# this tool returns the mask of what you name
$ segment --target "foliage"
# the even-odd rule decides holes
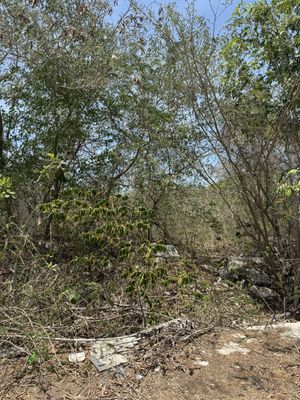
[[[156,253],[163,250],[164,246],[158,243],[150,242],[148,238],[152,223],[152,214],[150,210],[136,206],[127,195],[112,195],[108,198],[104,197],[95,189],[87,189],[73,188],[65,191],[61,198],[41,205],[42,210],[48,218],[52,215],[52,240],[56,242],[58,237],[63,236],[67,242],[63,244],[65,254],[70,253],[68,264],[80,271],[87,281],[87,284],[95,285],[96,290],[99,282],[110,282],[116,284],[124,278],[125,291],[133,301],[137,301],[142,311],[144,325],[147,319],[144,313],[145,302],[153,319],[160,308],[162,303],[158,296],[153,298],[153,293],[157,292],[158,288],[174,284],[180,287],[189,283],[191,278],[180,270],[175,273],[168,270],[163,259],[156,260]],[[62,293],[72,304],[80,303],[80,296],[76,290],[68,288]],[[112,294],[108,291],[106,295],[107,300],[112,301]],[[56,253],[62,251],[60,248]]]
[[[12,190],[12,186],[13,186],[11,178],[6,176],[0,175],[0,200],[5,199],[7,199],[15,196],[15,192]]]
[[[203,305],[214,303],[216,296],[207,288],[197,287],[196,274],[189,259],[166,260],[156,255],[167,244],[176,244],[181,251],[197,258],[226,256],[233,253],[264,256],[266,269],[276,286],[281,274],[283,258],[294,272],[294,296],[300,286],[300,206],[299,167],[300,163],[299,110],[299,0],[280,0],[243,2],[237,7],[228,24],[226,34],[216,34],[205,19],[197,14],[194,2],[189,3],[182,14],[171,4],[148,9],[133,1],[121,19],[116,18],[117,7],[114,1],[3,0],[0,5],[0,143],[1,271],[4,275],[2,302],[8,322],[14,312],[18,315],[14,325],[18,332],[25,317],[30,363],[34,364],[42,326],[52,326],[63,335],[107,333],[109,329],[122,333],[122,326],[131,331],[152,321],[180,311],[176,307],[186,301],[187,309],[195,298]],[[82,322],[95,318],[104,321],[103,308],[113,314],[104,327]],[[292,297],[285,292],[290,286],[283,280],[281,298]],[[42,312],[39,321],[32,311]],[[115,308],[125,307],[124,314]]]
[[[27,362],[29,366],[34,366],[37,362],[38,358],[38,354],[34,351],[35,352],[32,352],[28,358],[28,361]]]
[[[294,195],[298,195],[300,192],[300,180],[299,178],[300,174],[300,170],[298,169],[293,169],[288,172],[286,178],[290,178],[290,182],[286,182],[280,185],[278,189],[281,193],[282,193],[288,198]]]
[[[67,239],[74,242],[70,245],[82,244],[75,253],[80,253],[86,263],[87,261],[85,251],[90,257],[90,262],[93,260],[92,254],[97,255],[96,262],[100,261],[103,266],[107,266],[110,261],[117,260],[120,262],[131,259],[136,252],[138,252],[144,255],[149,253],[149,248],[142,246],[146,240],[151,221],[151,214],[144,208],[132,206],[127,196],[119,195],[112,195],[108,198],[102,196],[97,189],[90,189],[70,188],[64,192],[60,198],[47,203],[42,204],[40,207],[45,214],[53,217],[54,231],[57,224],[58,233],[60,229],[60,225],[63,221],[62,231]],[[77,257],[76,262],[80,260]]]

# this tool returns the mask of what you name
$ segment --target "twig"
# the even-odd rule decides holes
[[[188,335],[181,339],[184,342],[206,334],[212,331],[214,328],[213,326],[209,326],[198,330],[194,332],[189,335]]]

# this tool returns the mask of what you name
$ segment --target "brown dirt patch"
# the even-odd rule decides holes
[[[169,340],[163,343],[151,343],[138,353],[133,355],[128,366],[99,374],[88,360],[78,366],[70,366],[66,360],[68,354],[60,354],[58,359],[53,359],[31,369],[27,366],[26,359],[2,360],[0,366],[0,400],[88,400],[109,399],[182,400],[229,399],[265,400],[270,399],[283,400],[300,399],[300,342],[291,338],[280,338],[280,330],[268,329],[263,332],[229,329],[209,333],[201,336],[187,344],[181,341],[173,342]],[[230,341],[250,351],[246,354],[236,352],[226,356],[218,353],[219,349]],[[208,366],[198,366],[194,362],[209,361]]]

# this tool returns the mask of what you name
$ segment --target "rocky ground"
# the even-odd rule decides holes
[[[12,330],[13,343],[9,338],[1,342],[0,355],[0,400],[118,400],[210,400],[232,400],[236,399],[259,400],[275,399],[280,400],[300,399],[300,322],[284,320],[293,317],[292,313],[282,314],[274,319],[275,313],[270,305],[279,295],[272,289],[269,277],[261,269],[261,259],[231,258],[223,266],[201,265],[199,278],[196,285],[191,286],[191,291],[182,291],[180,304],[176,304],[176,315],[185,315],[188,320],[178,318],[168,322],[117,338],[101,339],[95,342],[89,339],[80,341],[68,337],[55,339],[42,333],[44,354],[35,354],[25,349],[26,356],[15,352],[16,343],[32,331],[27,328],[20,337]],[[108,369],[102,367],[104,352],[117,354],[117,358],[124,358],[123,363]],[[120,349],[120,342],[131,344],[132,348]],[[254,298],[261,301],[256,303],[249,292],[253,287],[256,291]],[[93,360],[93,356],[100,358],[100,364]],[[113,318],[109,312],[106,318]],[[96,345],[98,353],[93,353]],[[82,360],[76,358],[79,353]],[[9,343],[11,348],[7,353]]]
[[[100,374],[88,359],[81,363],[71,365],[68,361],[68,354],[63,348],[41,365],[28,366],[28,358],[3,359],[1,363],[0,376],[0,400],[12,399],[29,400],[84,400],[113,399],[178,400],[231,399],[263,400],[270,399],[283,400],[300,399],[300,323],[296,322],[288,326],[278,326],[263,325],[259,330],[240,327],[219,330],[215,328],[196,331],[178,338],[158,333],[150,340],[145,340],[141,348],[128,357],[128,363]]]

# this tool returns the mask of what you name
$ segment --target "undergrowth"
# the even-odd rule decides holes
[[[210,276],[204,275],[190,259],[182,257],[172,259],[158,255],[166,250],[164,245],[150,241],[151,215],[148,210],[136,206],[125,196],[112,196],[105,200],[95,191],[68,191],[62,200],[45,204],[40,208],[44,224],[50,232],[48,239],[45,235],[34,236],[24,231],[12,221],[2,225],[2,246],[1,259],[2,289],[0,295],[0,343],[3,348],[12,347],[26,353],[32,358],[32,354],[45,358],[51,349],[53,338],[94,337],[116,336],[136,332],[144,326],[180,316],[191,318],[200,325],[226,325],[241,317],[241,306],[245,311],[244,319],[250,318],[258,312],[257,306],[238,288],[216,286]]]

